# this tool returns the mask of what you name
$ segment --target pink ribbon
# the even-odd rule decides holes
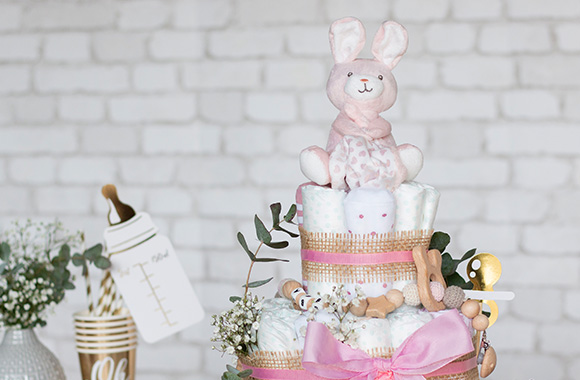
[[[322,323],[313,322],[309,323],[306,336],[302,365],[311,374],[327,379],[372,380],[425,380],[425,376],[437,371],[454,360],[473,351],[471,336],[462,318],[456,310],[452,310],[439,316],[419,329],[404,341],[394,353],[391,359],[373,358],[363,351],[354,349],[347,345],[336,340],[326,327]],[[473,365],[473,360],[469,364]]]
[[[301,256],[302,260],[329,264],[342,265],[371,265],[406,262],[413,262],[412,251],[400,251],[376,253],[355,254],[339,253],[330,253],[304,249],[301,252]]]

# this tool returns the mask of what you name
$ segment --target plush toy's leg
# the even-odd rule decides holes
[[[321,148],[316,146],[312,146],[305,149],[300,153],[300,159],[299,157],[301,171],[306,177],[321,186],[327,185],[331,181],[329,170],[329,156],[327,152]]]
[[[407,176],[406,181],[410,181],[414,179],[419,173],[423,166],[423,155],[420,149],[413,145],[409,144],[403,144],[398,146],[399,153],[401,160],[403,164],[407,169]]]

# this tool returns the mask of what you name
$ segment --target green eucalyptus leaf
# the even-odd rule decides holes
[[[67,290],[71,290],[75,289],[75,287],[73,283],[68,281],[64,283],[63,287]]]
[[[0,243],[0,258],[2,261],[6,261],[9,259],[11,251],[11,249],[8,243],[4,242]]]
[[[67,262],[70,260],[71,256],[70,251],[70,247],[66,244],[64,244],[61,248],[59,252],[59,256],[61,259],[62,260]]]
[[[237,375],[238,374],[241,372],[236,368],[228,364],[226,364],[226,367],[227,371]]]
[[[53,266],[57,267],[61,267],[62,265],[63,259],[59,256],[54,256],[50,261]]]
[[[238,232],[237,237],[239,243],[248,255],[253,262],[256,258],[253,252],[249,250],[244,235],[240,232]]]
[[[111,267],[111,262],[107,257],[103,256],[98,256],[94,262],[95,267],[96,267],[103,270],[108,269]]]
[[[230,296],[229,299],[230,302],[235,303],[237,301],[241,300],[242,298],[238,296]]]
[[[449,253],[445,253],[442,255],[442,259],[441,270],[443,276],[447,276],[452,274],[455,270],[456,267],[454,261]]]
[[[285,216],[284,217],[284,221],[289,222],[291,222],[294,217],[296,214],[297,209],[295,204],[292,204],[289,210]]]
[[[0,266],[0,274],[3,274],[4,271],[6,266],[6,263],[1,263]]]
[[[463,278],[462,276],[457,273],[453,273],[452,275],[448,276],[445,278],[448,286],[450,286],[455,285],[460,287],[463,289],[468,289],[468,290],[473,288],[473,284],[470,282],[466,282]]]
[[[460,260],[460,262],[462,262],[469,259],[474,256],[476,252],[476,248],[473,248],[465,253]]]
[[[454,286],[460,286],[460,287],[465,284],[465,281],[458,273],[454,273],[450,275],[445,277],[447,284],[448,288],[450,286],[456,285]]]
[[[450,242],[450,236],[446,233],[439,231],[438,231],[433,234],[430,242],[429,249],[436,249],[440,251],[440,252],[444,252],[446,248]]]
[[[241,378],[237,375],[233,373],[229,372],[225,372],[222,376],[222,380],[241,380]]]
[[[272,213],[272,218],[273,224],[272,222],[273,227],[274,227],[280,223],[281,204],[279,203],[275,203],[270,205],[271,215]]]
[[[250,376],[252,374],[252,370],[251,369],[247,369],[247,370],[242,371],[238,373],[238,375],[240,378],[244,378]]]
[[[266,243],[266,244],[271,242],[272,238],[271,234],[270,233],[266,228],[262,221],[261,221],[257,215],[255,215],[254,220],[257,238],[262,242]]]
[[[461,288],[465,290],[472,290],[474,285],[473,283],[469,281],[470,282],[466,282],[462,285],[460,285]]]
[[[85,259],[81,254],[77,253],[75,253],[72,258],[72,261],[73,265],[79,267],[79,266],[83,266],[85,263]]]
[[[270,258],[257,258],[253,261],[256,262],[277,262],[275,261],[284,262],[288,262],[290,261],[286,259]]]
[[[94,262],[97,258],[101,257],[102,249],[102,245],[100,244],[96,244],[96,245],[89,248],[83,253],[84,257],[87,258],[90,262]]]
[[[271,278],[264,280],[257,281],[251,282],[248,284],[248,288],[256,288],[264,285],[270,282],[273,278],[272,276]],[[245,287],[246,286],[245,284],[241,287]]]
[[[283,228],[279,226],[275,228],[275,230],[283,232],[289,235],[290,237],[295,238],[299,236],[298,234],[294,233]]]
[[[285,248],[289,246],[289,243],[286,241],[282,241],[278,242],[273,242],[265,243],[268,247],[276,249],[281,249]]]

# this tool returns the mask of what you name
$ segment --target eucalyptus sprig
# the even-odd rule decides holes
[[[102,255],[103,250],[103,246],[99,243],[85,250],[81,253],[75,253],[72,258],[73,265],[78,267],[82,267],[82,272],[83,276],[87,276],[89,272],[89,265],[92,264],[97,268],[103,270],[111,268],[111,261],[107,257]]]
[[[277,231],[283,232],[292,238],[300,236],[282,227],[282,223],[293,224],[293,220],[296,214],[296,205],[293,204],[285,215],[281,218],[281,203],[275,203],[270,205],[272,220],[272,225],[269,230],[259,217],[255,214],[254,222],[257,238],[260,242],[254,253],[250,250],[243,234],[238,231],[237,238],[239,243],[250,258],[251,262],[245,285],[244,299],[246,297],[250,288],[256,288],[265,285],[271,281],[273,277],[263,280],[250,282],[250,277],[254,264],[258,262],[274,262],[278,261],[285,262],[289,261],[285,259],[271,258],[258,258],[257,256],[261,248],[265,245],[274,249],[282,249],[288,247],[289,243],[285,240],[279,241],[273,241],[272,232]],[[229,301],[235,301],[241,298],[234,296]]]
[[[259,243],[255,250],[250,249],[245,237],[240,231],[237,235],[237,240],[251,261],[245,284],[241,286],[245,288],[243,297],[233,295],[229,298],[234,306],[229,310],[212,316],[212,324],[215,328],[212,341],[222,343],[218,346],[213,348],[219,351],[240,356],[249,355],[252,348],[257,345],[257,332],[260,327],[262,302],[248,290],[262,286],[270,282],[273,277],[267,279],[250,282],[251,274],[254,264],[261,262],[288,262],[288,260],[268,257],[263,258],[257,256],[264,245],[273,249],[282,249],[290,246],[287,240],[273,241],[272,233],[279,231],[293,238],[300,236],[283,227],[284,224],[296,224],[292,222],[296,214],[296,206],[292,205],[284,216],[281,215],[282,208],[280,203],[275,203],[270,205],[272,220],[271,228],[267,228],[262,220],[255,214],[254,219],[254,225]],[[250,376],[253,371],[249,370],[240,371],[233,367],[228,365],[221,378],[223,380],[241,380]]]
[[[103,270],[109,269],[111,266],[111,261],[107,257],[102,255],[103,249],[102,244],[97,244],[85,250],[84,247],[84,234],[82,237],[82,245],[81,249],[82,253],[75,253],[72,258],[73,266],[82,267],[82,273],[85,283],[88,307],[89,313],[92,315],[94,311],[94,306],[91,285],[89,266],[91,263],[97,268]]]
[[[433,234],[430,242],[429,249],[436,249],[442,253],[442,261],[441,272],[448,286],[456,285],[463,289],[467,289],[469,290],[473,288],[473,283],[469,281],[465,281],[463,277],[457,273],[457,269],[460,263],[473,257],[476,252],[476,247],[468,251],[459,259],[453,259],[450,253],[444,252],[451,240],[450,236],[444,232],[438,231]]]

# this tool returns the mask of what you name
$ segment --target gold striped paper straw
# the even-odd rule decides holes
[[[107,270],[104,275],[101,281],[99,292],[99,297],[96,310],[96,316],[104,316],[106,311],[110,309],[110,305],[113,287],[113,280],[111,274],[109,270]]]

